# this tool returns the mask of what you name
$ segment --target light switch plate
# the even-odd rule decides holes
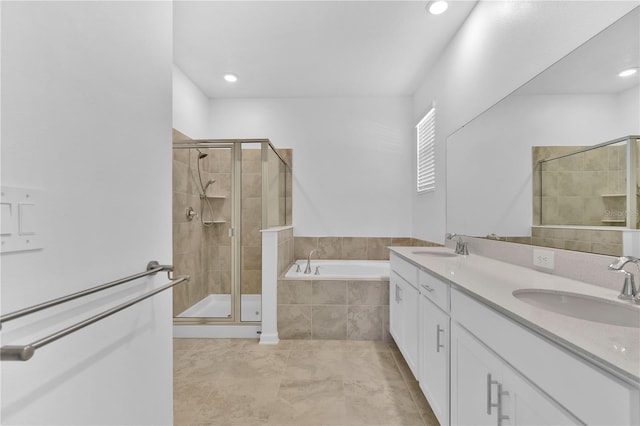
[[[44,241],[42,228],[44,215],[44,191],[37,189],[1,186],[0,205],[2,209],[1,239],[0,253],[36,250],[44,248]]]

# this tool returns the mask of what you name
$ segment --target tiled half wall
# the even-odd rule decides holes
[[[278,282],[278,331],[280,339],[387,340],[391,338],[389,332],[389,281],[345,280],[287,280],[280,278]],[[293,259],[306,259],[311,250],[317,249],[320,253],[314,254],[313,259],[362,260],[389,260],[388,246],[441,246],[437,244],[412,238],[366,237],[315,237],[295,236],[293,240]]]
[[[321,259],[364,260],[389,260],[389,251],[386,247],[393,246],[441,246],[437,244],[413,238],[383,237],[318,237],[296,236],[294,239],[294,256],[296,260],[303,259],[307,259],[311,250],[316,249],[320,251],[314,254],[312,258]]]

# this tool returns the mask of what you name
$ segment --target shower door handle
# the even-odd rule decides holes
[[[230,227],[228,231],[228,236],[231,237],[229,238],[234,237],[235,233],[234,228]]]

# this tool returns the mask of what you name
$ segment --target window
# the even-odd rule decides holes
[[[435,107],[432,107],[428,113],[424,117],[416,126],[417,134],[417,193],[423,193],[435,190]]]

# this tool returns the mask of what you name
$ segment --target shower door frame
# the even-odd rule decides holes
[[[172,149],[221,148],[231,148],[232,163],[231,180],[231,215],[230,234],[231,242],[231,314],[230,318],[214,317],[173,317],[173,325],[243,325],[252,326],[260,325],[262,321],[241,321],[241,282],[242,270],[241,266],[242,258],[242,190],[242,144],[260,144],[262,168],[261,221],[264,228],[268,215],[268,168],[267,163],[269,146],[280,160],[290,169],[289,165],[280,155],[268,139],[196,139],[173,143]]]

